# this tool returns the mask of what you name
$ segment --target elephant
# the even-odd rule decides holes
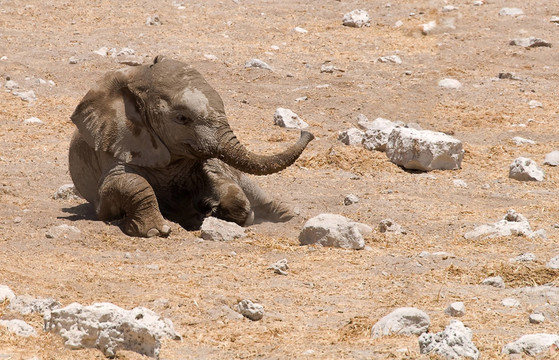
[[[171,230],[167,220],[177,223],[187,230],[198,230],[206,217],[212,216],[244,226],[264,221],[285,222],[296,216],[285,205],[266,194],[247,174],[264,175],[279,172],[295,162],[314,136],[309,131],[301,131],[299,139],[282,152],[271,155],[256,154],[241,144],[228,123],[222,98],[191,65],[158,55],[150,64],[111,71],[104,75],[85,95],[70,117],[76,127],[69,146],[69,172],[78,193],[94,206],[98,219],[104,221],[118,220],[122,231],[127,235],[141,237],[168,236]]]

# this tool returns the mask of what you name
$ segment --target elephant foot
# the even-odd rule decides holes
[[[171,232],[171,227],[164,222],[163,218],[159,216],[161,218],[156,221],[146,221],[146,219],[137,218],[125,217],[122,224],[122,228],[123,232],[130,236],[151,238],[152,237],[167,237]]]

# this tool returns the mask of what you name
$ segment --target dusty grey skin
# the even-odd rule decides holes
[[[99,219],[105,221],[121,219],[122,230],[130,236],[167,236],[171,230],[164,218],[173,221],[190,230],[199,228],[204,218],[210,215],[242,225],[260,221],[283,222],[295,216],[290,210],[267,195],[243,173],[263,175],[281,171],[293,163],[313,138],[311,133],[303,131],[299,140],[282,153],[268,156],[257,155],[248,151],[236,138],[227,121],[222,100],[218,94],[195,69],[181,62],[157,57],[151,65],[132,67],[108,73],[85,96],[71,117],[77,128],[71,141],[69,153],[69,168],[72,179],[78,191],[86,200],[95,205]]]

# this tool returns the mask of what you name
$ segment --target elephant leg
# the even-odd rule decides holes
[[[100,185],[99,192],[99,201],[97,207],[97,214],[100,220],[106,221],[123,218],[122,229],[127,235],[143,237],[164,236],[169,235],[171,229],[166,223],[159,209],[158,202],[153,189],[149,183],[141,176],[135,173],[125,172],[123,168],[116,168],[111,170]]]

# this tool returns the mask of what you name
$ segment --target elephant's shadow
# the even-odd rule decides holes
[[[96,213],[95,208],[92,204],[88,203],[84,203],[73,207],[66,208],[62,208],[62,211],[71,215],[65,216],[59,216],[58,219],[65,219],[70,221],[89,220],[99,220]]]

